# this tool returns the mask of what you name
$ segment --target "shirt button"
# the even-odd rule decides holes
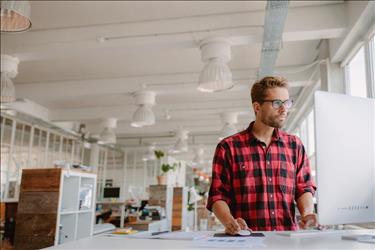
[[[270,195],[271,199],[273,196],[271,193]]]
[[[271,213],[273,216],[275,214],[273,210]]]
[[[268,161],[267,160],[267,164],[270,165],[270,162]]]
[[[272,182],[272,178],[269,178],[269,182]]]
[[[241,165],[241,168],[244,169],[245,169],[245,165]]]

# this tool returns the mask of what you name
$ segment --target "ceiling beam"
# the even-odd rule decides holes
[[[244,99],[240,100],[236,99],[230,99],[221,99],[209,102],[193,102],[185,103],[177,102],[172,104],[158,104],[152,108],[157,117],[163,117],[166,109],[170,110],[170,113],[172,117],[176,114],[183,112],[183,115],[190,118],[197,115],[217,114],[218,116],[220,112],[229,111],[234,111],[236,112],[247,111],[250,104],[249,99]],[[67,109],[54,109],[50,110],[49,116],[52,121],[81,121],[102,119],[108,117],[115,117],[121,120],[126,120],[130,121],[132,114],[136,108],[135,105],[120,105],[122,106],[102,107],[81,108]]]
[[[147,89],[164,95],[191,92],[196,92],[200,72],[192,73],[174,73],[158,75],[138,76],[119,78],[93,79],[74,81],[43,82],[41,83],[16,83],[17,96],[20,98],[26,98],[40,102],[71,100],[75,98],[88,97],[95,97],[101,95],[121,94],[128,95],[141,89],[141,85],[146,83]],[[276,68],[275,74],[281,75],[285,77],[289,80],[291,88],[304,86],[308,84],[307,80],[311,74],[310,72],[309,65],[298,65]],[[233,77],[235,85],[234,89],[241,91],[247,90],[257,76],[257,69],[252,69],[232,70]]]

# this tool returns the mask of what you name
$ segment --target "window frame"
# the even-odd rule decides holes
[[[365,36],[366,38],[362,41],[358,42],[353,48],[348,55],[343,61],[341,65],[344,69],[344,76],[345,94],[351,95],[350,86],[350,75],[349,71],[350,69],[349,65],[353,59],[357,54],[363,46],[364,52],[365,75],[366,87],[366,98],[375,98],[375,74],[374,70],[375,60],[375,32],[370,32]]]

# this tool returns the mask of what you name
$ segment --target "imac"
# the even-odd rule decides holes
[[[317,211],[320,225],[332,225],[358,223],[375,222],[375,99],[355,97],[341,94],[317,91],[314,97],[315,131],[316,169],[317,191]]]

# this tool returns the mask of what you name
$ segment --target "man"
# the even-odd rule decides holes
[[[266,77],[254,83],[251,91],[252,105],[255,112],[255,119],[246,130],[226,138],[218,144],[213,161],[213,168],[212,181],[209,194],[207,209],[213,212],[224,226],[227,234],[236,234],[239,230],[250,229],[257,231],[286,230],[296,230],[313,226],[317,226],[317,217],[314,213],[313,198],[316,188],[312,180],[309,162],[303,145],[299,138],[279,130],[285,123],[288,109],[291,108],[293,102],[289,98],[286,79],[277,77]],[[301,220],[298,227],[295,216],[295,200],[301,215]]]

